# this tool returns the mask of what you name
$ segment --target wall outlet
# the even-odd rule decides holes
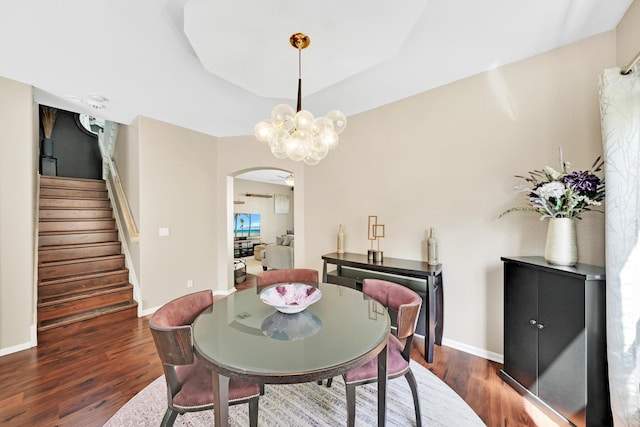
[[[169,228],[167,227],[163,227],[159,228],[159,236],[160,236],[164,237],[169,236]]]
[[[193,286],[193,280],[189,279],[191,280],[187,280],[187,288],[192,288]]]

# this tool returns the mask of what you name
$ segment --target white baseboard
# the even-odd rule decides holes
[[[9,347],[0,349],[0,357],[3,356],[25,350],[31,348],[35,346],[32,342],[28,342],[24,343]]]
[[[496,362],[502,364],[504,363],[504,355],[493,352],[483,349],[471,346],[463,343],[448,339],[444,338],[442,344],[455,349],[461,351]]]

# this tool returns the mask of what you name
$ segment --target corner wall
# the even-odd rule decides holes
[[[37,136],[38,117],[37,108],[33,101],[31,86],[0,77],[0,159],[0,355],[18,351],[35,345],[35,299],[34,290],[35,250],[34,239],[37,221],[35,217],[36,199],[38,145]]]

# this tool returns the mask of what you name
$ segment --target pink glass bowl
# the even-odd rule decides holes
[[[312,304],[320,300],[322,293],[317,287],[298,283],[290,283],[275,286],[267,289],[261,293],[260,298],[263,302],[274,307],[277,311],[287,314],[297,313],[302,311]]]

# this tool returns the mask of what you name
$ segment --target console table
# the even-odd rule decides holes
[[[419,334],[424,334],[425,340],[425,360],[431,364],[433,360],[434,344],[441,345],[443,332],[443,293],[442,264],[430,265],[426,262],[385,257],[382,262],[369,261],[366,254],[347,253],[339,254],[335,252],[321,256],[324,262],[322,277],[323,282],[337,284],[354,288],[361,290],[362,282],[365,278],[377,278],[396,282],[408,287],[415,291],[422,297],[423,301],[416,331]],[[336,265],[336,270],[328,273],[328,264]]]
[[[241,239],[237,240],[234,240],[234,258],[241,258],[254,255],[254,246],[260,243],[260,239]]]

